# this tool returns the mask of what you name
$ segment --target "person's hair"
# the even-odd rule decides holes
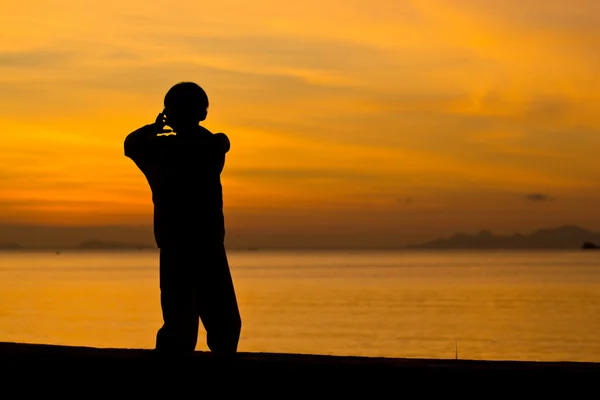
[[[188,107],[194,105],[204,110],[208,109],[209,103],[207,94],[200,86],[192,82],[181,82],[174,85],[165,95],[164,102],[165,107],[174,107],[183,106]]]

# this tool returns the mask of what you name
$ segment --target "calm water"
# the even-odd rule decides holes
[[[600,361],[600,252],[428,252],[407,251],[385,252],[298,252],[280,251],[232,252],[230,261],[243,321],[240,351],[308,353],[402,357],[432,357],[474,359],[556,360]],[[92,252],[38,253],[0,252],[0,341],[10,341],[112,347],[153,348],[156,330],[161,326],[158,283],[158,252]],[[206,350],[202,329],[198,349]]]

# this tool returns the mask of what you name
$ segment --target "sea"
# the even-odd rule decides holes
[[[414,358],[562,361],[600,361],[600,251],[432,251],[412,250],[300,251],[260,250],[256,251],[229,250],[229,260],[243,322],[239,351]],[[154,348],[156,331],[162,324],[158,275],[158,250],[126,251],[0,252],[0,341],[117,348]],[[201,326],[197,350],[207,350],[204,331]]]

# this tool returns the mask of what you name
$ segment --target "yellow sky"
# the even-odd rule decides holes
[[[600,52],[600,3],[595,0],[528,0],[520,3],[497,0],[342,0],[287,2],[271,0],[167,1],[25,0],[2,5],[5,18],[0,29],[0,121],[4,129],[0,149],[0,223],[59,225],[147,225],[151,223],[150,193],[144,178],[122,151],[123,138],[131,131],[151,121],[161,109],[163,95],[176,81],[194,80],[206,89],[212,102],[206,127],[227,133],[233,143],[223,175],[227,223],[230,231],[245,235],[288,233],[316,235],[366,234],[370,240],[409,242],[462,230],[527,231],[544,226],[573,223],[600,230],[600,168],[597,160],[600,147]]]

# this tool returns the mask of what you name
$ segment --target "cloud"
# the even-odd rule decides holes
[[[307,38],[276,35],[227,36],[223,35],[201,36],[176,34],[167,39],[171,47],[176,46],[187,53],[191,50],[196,54],[228,57],[232,61],[240,62],[269,69],[273,66],[345,70],[349,68],[358,68],[380,63],[389,58],[389,54],[379,49],[362,44],[322,38],[318,40]]]
[[[74,59],[75,53],[64,51],[32,50],[28,50],[26,51],[4,51],[0,52],[0,66],[2,69],[9,68],[42,68],[59,66],[63,66]]]
[[[555,199],[546,194],[540,193],[533,193],[526,196],[526,199],[530,201],[540,202],[551,201]]]
[[[377,178],[377,171],[368,171],[360,172],[353,169],[349,169],[337,168],[335,171],[323,166],[315,168],[306,167],[290,168],[277,168],[273,167],[269,168],[228,168],[228,172],[236,177],[253,178],[268,178],[278,180],[288,180],[292,181],[301,180],[325,180],[329,179],[355,181],[366,180],[371,180]]]

